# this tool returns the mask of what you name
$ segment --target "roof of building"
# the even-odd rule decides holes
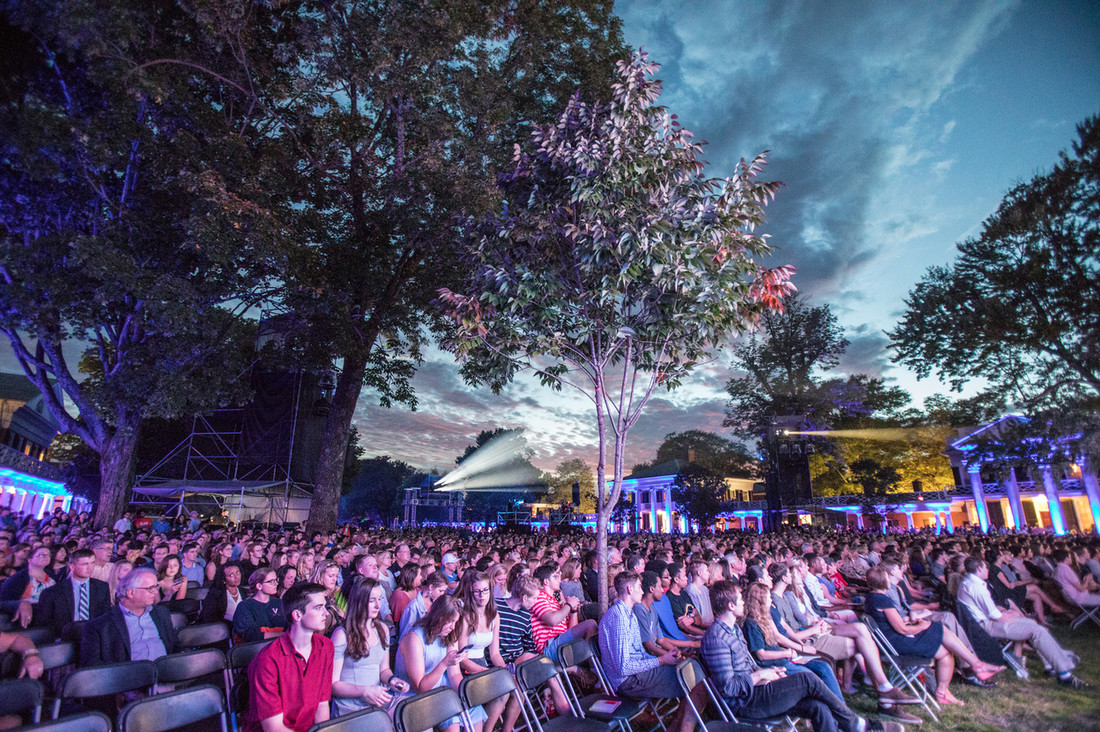
[[[8,399],[26,402],[41,394],[38,389],[23,373],[6,373],[0,372],[0,399]]]

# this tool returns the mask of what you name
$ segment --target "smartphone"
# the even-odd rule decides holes
[[[468,651],[473,648],[473,644],[467,644],[467,645],[460,649],[458,653],[464,653]]]

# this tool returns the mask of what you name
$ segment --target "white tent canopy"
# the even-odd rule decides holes
[[[194,503],[214,504],[227,511],[229,521],[237,523],[244,521],[258,521],[272,523],[304,523],[308,515],[311,498],[309,493],[295,484],[286,482],[248,481],[205,481],[167,480],[156,484],[135,486],[133,492],[144,499],[142,503],[164,505],[183,505],[186,499]]]

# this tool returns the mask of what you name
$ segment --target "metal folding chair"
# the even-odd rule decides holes
[[[450,719],[457,717],[466,729],[473,729],[467,713],[457,693],[451,687],[443,686],[399,701],[395,709],[394,718],[398,732],[421,732],[432,729]]]
[[[893,685],[908,688],[919,700],[934,721],[938,721],[935,711],[942,708],[934,695],[920,677],[923,673],[930,679],[934,676],[933,659],[910,655],[900,655],[883,633],[876,621],[868,615],[863,615],[862,620],[867,626],[880,652],[880,656],[889,664],[888,674]]]
[[[107,696],[129,691],[148,690],[156,685],[156,665],[151,661],[131,661],[120,663],[89,667],[75,670],[62,679],[54,702],[52,715],[53,719],[59,719],[62,702],[67,699],[76,700]]]
[[[100,712],[83,712],[51,721],[47,721],[27,727],[22,728],[22,732],[112,732],[112,724],[109,718]]]
[[[676,666],[677,678],[684,693],[685,700],[697,722],[707,732],[749,732],[753,730],[768,730],[785,725],[791,730],[795,729],[794,719],[787,717],[780,717],[742,722],[734,715],[725,700],[719,696],[704,672],[699,662],[693,659],[686,659]],[[691,692],[700,684],[702,684],[712,705],[717,709],[721,719],[709,722],[705,722],[700,711],[691,699]]]
[[[226,657],[218,648],[205,648],[168,655],[155,660],[158,684],[173,684],[177,686],[182,683],[192,682],[203,677],[217,675],[223,682],[226,665]]]
[[[617,724],[625,732],[629,732],[629,723],[642,715],[649,706],[660,727],[664,730],[664,725],[654,703],[648,700],[631,700],[620,698],[612,693],[610,685],[589,641],[581,638],[562,645],[558,652],[563,670],[575,666],[587,668],[595,674],[602,692],[593,693],[580,697],[575,685],[567,672],[562,674],[564,678],[566,696],[574,710],[574,714]],[[600,707],[592,708],[602,702],[619,702],[614,710],[609,712],[600,711]]]
[[[218,715],[222,732],[227,732],[227,710],[222,691],[215,685],[201,685],[177,691],[157,694],[128,704],[119,714],[119,732],[163,732],[191,725]]]
[[[180,647],[193,649],[207,647],[230,641],[230,630],[226,622],[213,622],[186,626],[178,630],[178,639]]]
[[[28,678],[21,678],[0,682],[0,711],[5,714],[20,714],[30,711],[32,723],[38,723],[41,719],[41,714],[44,695],[43,685],[39,681]]]
[[[515,677],[518,684],[518,696],[525,716],[529,721],[529,729],[533,732],[560,732],[565,729],[571,732],[606,732],[611,729],[612,723],[595,719],[588,719],[582,716],[568,716],[560,714],[552,719],[542,719],[539,714],[540,706],[536,695],[539,688],[556,678],[565,689],[565,682],[560,678],[564,673],[546,656],[539,656],[517,665]]]

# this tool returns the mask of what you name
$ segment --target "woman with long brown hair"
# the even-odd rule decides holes
[[[463,620],[459,643],[460,648],[469,647],[466,658],[460,662],[460,668],[467,676],[479,673],[489,667],[491,661],[494,667],[502,668],[506,665],[501,656],[499,644],[500,621],[489,578],[485,573],[467,570],[469,580],[464,584],[463,605]],[[497,700],[486,707],[487,719],[486,729],[492,730],[504,707],[503,700]]]
[[[408,683],[395,675],[389,664],[388,638],[389,630],[380,617],[383,588],[376,580],[357,576],[348,592],[348,608],[345,624],[333,631],[334,658],[332,691],[334,716],[346,715],[372,706],[384,708],[392,715],[397,695],[409,690]]]
[[[324,635],[330,635],[335,628],[344,622],[347,606],[347,599],[340,589],[337,584],[340,573],[340,568],[333,560],[323,560],[317,564],[310,576],[310,582],[322,585],[325,589],[326,607],[329,615]]]
[[[407,680],[414,692],[421,693],[449,684],[457,690],[461,682],[460,662],[467,656],[458,644],[461,632],[463,603],[452,596],[444,595],[433,601],[427,612],[401,639],[396,660],[396,671],[400,677]],[[480,706],[470,711],[470,717],[474,724],[475,732],[480,732],[486,716]],[[445,732],[458,732],[460,719],[456,717],[446,720],[441,726]]]

